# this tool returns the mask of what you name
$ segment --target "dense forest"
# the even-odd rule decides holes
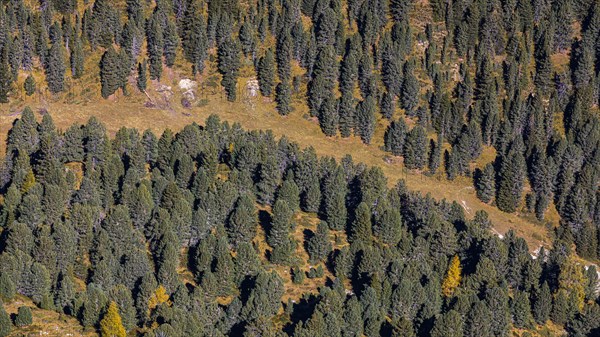
[[[11,130],[0,172],[0,186],[5,192],[1,212],[0,296],[8,301],[18,293],[29,297],[40,307],[75,316],[85,328],[100,328],[102,336],[125,336],[125,330],[145,336],[434,336],[507,336],[512,329],[531,329],[551,321],[573,336],[596,335],[600,332],[600,308],[596,291],[598,279],[595,267],[585,268],[574,253],[571,233],[559,227],[552,249],[532,257],[526,241],[510,232],[502,239],[492,233],[486,212],[479,211],[473,219],[467,219],[461,206],[407,191],[402,180],[391,190],[379,168],[354,163],[350,156],[339,162],[327,157],[318,158],[312,148],[303,149],[284,138],[276,140],[270,132],[247,131],[211,116],[202,127],[193,123],[175,135],[167,129],[159,138],[152,133],[123,128],[110,140],[102,124],[92,117],[86,125],[74,125],[63,133],[57,130],[47,113],[38,124],[31,110],[26,108]],[[283,303],[284,290],[316,280],[318,287]],[[298,213],[312,213],[321,221],[311,229],[296,222]],[[0,309],[0,335],[5,336],[12,324],[6,313]],[[302,232],[299,241],[292,233]]]
[[[512,231],[501,237],[492,234],[492,224],[483,210],[468,218],[460,205],[409,191],[401,180],[391,189],[381,169],[354,162],[349,155],[337,161],[266,131],[247,131],[211,116],[203,126],[192,123],[176,134],[167,129],[162,135],[123,128],[112,139],[97,119],[59,131],[48,113],[39,120],[28,107],[13,124],[0,165],[0,298],[6,303],[23,294],[40,307],[77,318],[81,325],[104,336],[295,336],[525,336],[542,327],[574,336],[600,336],[600,311],[597,270],[590,262],[600,259],[600,2],[592,0],[267,0],[247,1],[225,0],[84,0],[0,1],[0,104],[1,108],[25,95],[60,100],[68,89],[90,79],[86,72],[93,67],[102,100],[146,93],[173,69],[200,82],[208,81],[207,68],[215,67],[227,101],[240,101],[241,70],[249,65],[258,82],[260,94],[284,118],[302,103],[325,135],[338,138],[358,137],[364,144],[373,144],[379,119],[384,120],[383,147],[408,169],[453,180],[462,175],[472,180],[478,199],[505,212],[530,214],[543,223],[548,212],[557,212],[561,222],[548,228],[553,246],[536,251]],[[31,310],[24,306],[11,318],[0,305],[0,337],[31,323]],[[494,155],[485,165],[474,165],[485,151]]]

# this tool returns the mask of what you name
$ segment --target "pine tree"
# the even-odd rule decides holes
[[[404,164],[407,168],[412,169],[423,169],[426,163],[427,159],[427,136],[425,131],[423,127],[417,125],[408,133],[404,147]]]
[[[388,127],[385,133],[384,138],[384,146],[386,151],[391,152],[395,156],[401,156],[404,152],[404,148],[406,137],[407,127],[402,117],[396,121],[392,121]]]
[[[206,24],[203,13],[203,3],[198,0],[193,0],[188,3],[183,20],[182,27],[182,45],[186,59],[193,64],[193,73],[202,73],[204,69],[204,63],[207,56],[208,40],[207,35]]]
[[[238,246],[242,243],[250,243],[256,234],[256,211],[253,198],[247,193],[239,198],[233,211],[229,218],[227,229],[230,241],[234,246]]]
[[[332,137],[336,135],[337,133],[339,117],[337,109],[337,100],[331,96],[327,96],[323,101],[320,108],[318,117],[321,129],[326,136]]]
[[[136,82],[138,90],[145,92],[145,91],[147,87],[147,62],[145,58],[142,62],[138,63],[137,79]]]
[[[526,167],[523,155],[513,150],[502,161],[499,174],[499,180],[496,198],[496,202],[499,209],[505,212],[510,213],[515,212],[520,204]]]
[[[359,103],[356,112],[356,120],[355,133],[359,135],[364,144],[370,144],[371,140],[373,136],[376,122],[375,117],[375,102],[373,96],[367,96],[364,100]]]
[[[27,96],[31,96],[35,93],[36,87],[36,85],[35,80],[31,74],[29,75],[28,75],[24,83],[24,89],[26,93]]]
[[[406,110],[407,114],[411,114],[417,106],[419,102],[419,84],[414,74],[414,65],[412,61],[407,61],[404,66],[404,79],[402,84],[401,95],[401,99],[402,107]]]
[[[547,282],[544,282],[540,288],[534,295],[533,308],[533,316],[536,322],[540,324],[545,324],[548,319],[549,319],[552,308],[552,295],[549,287]]]
[[[349,137],[353,132],[355,125],[355,115],[356,105],[355,100],[352,93],[349,91],[347,92],[343,92],[338,105],[338,109],[339,121],[338,120],[340,135],[344,138]]]
[[[125,337],[127,334],[123,325],[119,314],[119,310],[116,303],[114,301],[109,303],[108,309],[106,313],[100,323],[100,333],[102,337]]]
[[[48,53],[48,60],[46,68],[46,79],[48,87],[51,93],[55,94],[64,90],[64,77],[66,68],[65,64],[64,55],[64,48],[60,41],[53,44],[50,49]]]
[[[453,295],[456,289],[460,285],[461,279],[461,266],[459,258],[455,255],[452,259],[449,266],[442,284],[442,292],[444,296],[449,297]]]
[[[372,239],[372,232],[371,211],[367,203],[362,202],[357,207],[354,221],[351,226],[350,231],[350,238],[351,242],[358,241],[368,244]]]
[[[119,55],[111,45],[102,57],[100,64],[100,75],[102,87],[101,88],[101,93],[103,98],[107,98],[111,95],[115,93],[117,89],[121,87],[122,83],[121,75],[122,71],[121,69],[122,65]]]
[[[332,249],[332,246],[329,237],[329,227],[327,223],[322,221],[317,225],[317,229],[313,237],[308,240],[307,245],[307,252],[309,255],[312,263],[324,260]]]
[[[335,51],[331,45],[327,45],[320,48],[315,62],[312,79],[309,84],[308,89],[308,100],[311,116],[318,116],[322,105],[327,97],[333,97],[333,90],[337,77],[336,58]]]
[[[221,85],[223,86],[226,92],[228,101],[235,102],[237,95],[237,80],[239,76],[240,62],[240,47],[238,43],[230,37],[227,37],[219,46],[217,56],[218,54],[218,68],[222,75]]]
[[[8,103],[8,95],[11,89],[12,80],[12,76],[10,72],[10,69],[8,57],[8,48],[4,47],[1,52],[0,59],[0,103]]]
[[[77,34],[75,34],[75,39],[72,44],[70,59],[71,72],[73,79],[77,79],[82,77],[84,73],[84,61],[85,57],[81,40]]]
[[[478,198],[485,203],[489,203],[495,195],[495,170],[492,163],[487,163],[484,167],[475,177],[475,188]]]
[[[511,306],[514,326],[520,328],[527,328],[531,327],[533,319],[531,315],[530,303],[528,293],[521,291],[516,291],[511,302]]]
[[[162,60],[164,45],[164,41],[163,28],[160,21],[160,12],[158,6],[147,22],[146,33],[148,58],[150,65],[150,78],[153,79],[160,80],[162,73]]]
[[[27,326],[32,324],[32,316],[31,309],[26,306],[22,306],[18,308],[18,310],[17,315],[14,322],[16,327],[22,327]]]
[[[293,107],[291,105],[291,91],[289,83],[287,82],[280,82],[277,86],[275,92],[275,96],[276,106],[277,110],[280,115],[285,116],[289,114],[289,113],[293,111]]]
[[[342,169],[338,167],[336,170],[326,177],[323,183],[323,216],[332,230],[343,230],[345,227],[347,219],[346,198],[347,189],[346,186],[347,185],[344,173]]]
[[[10,317],[4,308],[3,303],[0,303],[0,337],[6,337],[11,333],[12,327],[12,323]]]
[[[275,79],[275,63],[273,53],[269,48],[265,53],[265,55],[260,58],[257,71],[257,78],[259,83],[259,87],[261,92],[263,96],[270,97],[272,93]]]

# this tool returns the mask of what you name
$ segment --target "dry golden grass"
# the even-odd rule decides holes
[[[32,312],[33,322],[30,326],[19,328],[14,328],[9,336],[13,337],[22,336],[34,336],[63,337],[67,336],[74,337],[86,337],[99,336],[95,331],[85,331],[76,318],[60,314],[56,312],[48,310],[44,310],[36,307],[31,300],[18,294],[15,299],[9,303],[5,303],[5,309],[10,314],[15,314],[20,306],[25,306],[30,307]]]

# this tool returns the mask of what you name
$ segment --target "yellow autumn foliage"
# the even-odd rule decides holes
[[[169,296],[164,287],[165,286],[159,285],[159,287],[155,290],[154,294],[150,297],[148,304],[149,309],[152,310],[154,309],[161,304],[165,303],[170,304],[169,300]]]
[[[447,271],[446,276],[443,281],[442,286],[442,293],[447,297],[451,297],[455,290],[459,286],[461,279],[461,267],[459,258],[455,255],[452,259]]]
[[[100,332],[102,337],[125,337],[127,333],[122,323],[122,320],[119,314],[117,305],[113,300],[110,304],[107,312],[104,316],[100,323]]]

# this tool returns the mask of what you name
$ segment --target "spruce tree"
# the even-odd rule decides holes
[[[101,93],[103,98],[107,98],[111,95],[115,93],[117,89],[121,87],[122,83],[121,76],[122,69],[121,71],[122,64],[118,54],[111,45],[102,57],[100,64]]]
[[[64,90],[64,77],[66,68],[65,64],[64,55],[64,48],[61,42],[59,41],[52,45],[48,53],[48,60],[46,68],[46,79],[50,92],[55,94]]]
[[[402,108],[406,110],[407,114],[411,114],[417,106],[419,102],[419,84],[414,74],[414,63],[411,61],[407,61],[404,66],[404,79],[402,85],[401,94],[401,98]]]
[[[276,109],[280,115],[285,116],[292,112],[293,108],[291,105],[291,99],[292,101],[290,84],[286,81],[287,82],[280,82],[277,86],[275,92]]]
[[[512,150],[507,156],[502,159],[499,175],[498,189],[496,195],[496,202],[499,209],[505,212],[510,213],[515,212],[520,205],[526,167],[525,161],[522,154],[514,150]]]
[[[355,125],[355,121],[356,103],[354,98],[352,92],[348,91],[349,92],[343,92],[340,98],[338,106],[338,112],[339,118],[338,123],[341,137],[346,138],[350,136],[353,132]]]
[[[8,103],[8,95],[11,89],[12,80],[13,78],[10,72],[10,67],[8,57],[8,48],[4,47],[1,52],[0,59],[0,103]]]
[[[32,316],[31,309],[26,306],[22,306],[17,309],[19,310],[18,311],[15,320],[14,319],[15,326],[20,327],[22,327],[27,326],[32,324]]]
[[[425,131],[423,127],[417,125],[409,132],[406,138],[406,142],[404,148],[404,163],[407,168],[412,169],[423,169],[426,163],[427,159],[427,136]]]
[[[232,102],[236,100],[237,94],[237,81],[239,76],[240,60],[240,47],[238,43],[230,37],[228,37],[219,45],[217,54],[218,58],[218,68],[222,75],[221,85],[224,87],[227,95],[227,100]]]
[[[327,223],[322,221],[317,225],[317,229],[313,237],[308,240],[307,245],[307,252],[309,255],[312,263],[323,261],[327,256],[331,250],[332,246],[329,237],[329,227]]]
[[[137,77],[136,82],[138,90],[145,92],[147,87],[147,62],[145,58],[142,62],[138,63]]]
[[[6,311],[5,311],[3,303],[0,303],[0,337],[7,337],[11,333],[12,327],[12,323],[10,317]]]
[[[260,91],[263,96],[270,97],[272,93],[275,79],[275,63],[273,53],[269,48],[265,53],[265,55],[260,58],[257,71],[257,77],[259,84]]]
[[[402,117],[396,121],[392,121],[388,127],[385,133],[384,138],[384,146],[386,151],[391,152],[395,156],[401,156],[404,152],[404,148],[406,137],[407,127]]]
[[[24,83],[24,88],[27,96],[31,96],[35,93],[36,87],[36,85],[35,80],[31,74],[29,75],[28,75]]]
[[[367,96],[364,100],[359,103],[356,112],[356,117],[355,134],[358,134],[363,142],[366,144],[370,144],[372,138],[375,130],[375,122],[376,124],[375,111],[376,107],[374,98],[371,96]]]
[[[202,73],[205,67],[204,62],[208,55],[208,40],[206,31],[206,24],[203,13],[203,3],[199,0],[191,0],[187,5],[182,25],[182,46],[184,51],[184,55],[188,61],[192,63],[193,67],[193,73]]]
[[[326,177],[323,183],[323,216],[332,230],[344,230],[346,223],[347,212],[346,205],[346,197],[347,185],[345,176],[343,171],[339,166],[336,170]]]
[[[478,174],[475,175],[475,188],[478,198],[485,203],[489,203],[495,195],[495,175],[496,175],[494,167],[492,163],[489,163],[484,166],[483,170],[480,170]]]
[[[331,96],[327,96],[323,101],[320,108],[318,117],[320,126],[323,133],[327,136],[332,137],[337,134],[338,124],[339,118],[337,106],[337,100]]]

